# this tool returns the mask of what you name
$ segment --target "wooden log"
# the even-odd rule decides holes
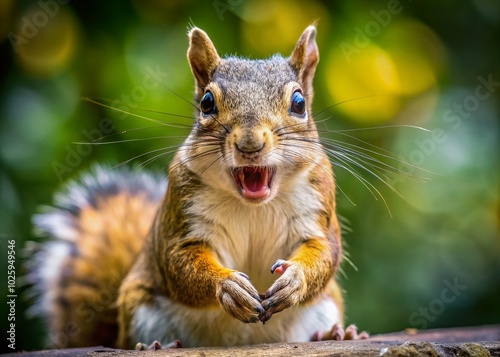
[[[264,356],[268,357],[283,356],[336,356],[340,357],[365,356],[381,356],[385,357],[408,356],[496,356],[500,357],[500,325],[475,327],[440,329],[421,331],[409,329],[402,332],[378,335],[374,335],[370,339],[355,341],[331,341],[300,343],[284,343],[252,345],[224,348],[220,347],[212,348],[192,348],[170,349],[154,351],[129,351],[100,347],[82,348],[58,350],[48,350],[32,352],[22,352],[13,354],[9,356],[24,357],[44,356],[49,357],[90,357],[113,357],[121,355],[130,356],[174,356],[178,357],[195,356],[210,356],[223,357],[246,356]]]

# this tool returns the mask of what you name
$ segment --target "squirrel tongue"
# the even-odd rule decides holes
[[[242,189],[242,195],[247,198],[254,199],[259,199],[264,198],[268,195],[270,190],[268,186],[269,168],[265,167],[250,167],[243,167],[238,174],[238,178],[240,182]]]

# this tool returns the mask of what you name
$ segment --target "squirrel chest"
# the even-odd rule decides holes
[[[322,209],[319,194],[310,184],[308,174],[306,173],[295,177],[292,184],[279,194],[269,204],[258,206],[251,206],[243,204],[240,200],[207,187],[197,192],[196,199],[188,209],[190,214],[195,217],[189,225],[190,233],[194,235],[204,237],[215,250],[222,264],[229,268],[244,272],[248,275],[258,291],[263,293],[277,277],[270,274],[270,268],[277,258],[290,255],[302,241],[303,237],[312,236],[325,236],[318,224],[318,212]]]

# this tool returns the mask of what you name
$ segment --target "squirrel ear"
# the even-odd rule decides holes
[[[210,81],[214,70],[216,69],[220,62],[220,58],[213,43],[204,31],[195,27],[190,30],[188,35],[189,37],[189,46],[187,54],[191,69],[196,81],[196,91],[198,96],[202,96],[204,88]]]
[[[312,83],[314,76],[316,67],[319,61],[319,51],[316,42],[316,29],[315,25],[309,25],[304,31],[298,41],[289,59],[289,63],[296,72],[298,77],[298,82],[301,84],[306,95],[312,96],[313,90]]]

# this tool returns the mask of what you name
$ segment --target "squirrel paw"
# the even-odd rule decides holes
[[[305,279],[304,274],[299,265],[280,259],[271,267],[271,272],[282,273],[282,276],[278,278],[265,294],[265,298],[261,305],[265,311],[259,315],[260,321],[264,323],[270,319],[273,313],[279,312],[298,303],[301,298]]]
[[[239,272],[234,272],[227,278],[222,280],[217,287],[217,298],[224,310],[239,320],[246,323],[254,323],[259,321],[259,316],[265,311],[261,305],[261,300],[257,291],[251,283],[249,278],[246,274]]]
[[[180,348],[182,347],[181,343],[178,339],[164,346],[158,341],[155,340],[152,344],[148,345],[140,342],[136,344],[135,349],[136,350],[158,350],[163,349]]]
[[[335,324],[330,330],[325,332],[319,331],[315,332],[311,340],[314,341],[318,341],[335,340],[339,341],[348,340],[355,340],[368,339],[370,334],[364,331],[358,334],[358,328],[354,325],[350,325],[344,330],[341,324]]]

